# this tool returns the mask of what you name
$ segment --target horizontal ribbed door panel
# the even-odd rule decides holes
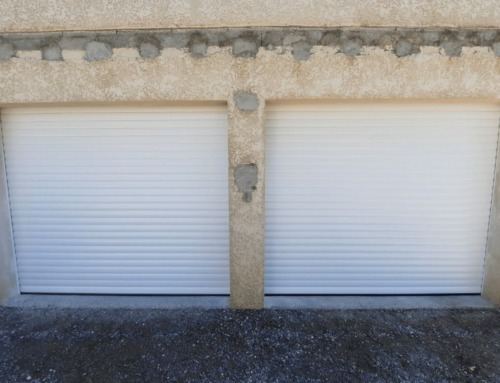
[[[164,294],[229,294],[229,250],[227,166],[227,120],[225,108],[212,107],[82,108],[14,108],[2,110],[3,133],[16,254],[21,292],[26,293]]]
[[[376,104],[322,105],[276,105],[269,108],[266,119],[266,255],[265,290],[267,294],[419,294],[480,293],[481,289],[495,165],[500,109],[496,106],[469,104]]]

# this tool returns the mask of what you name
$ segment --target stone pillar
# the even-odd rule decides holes
[[[265,232],[264,199],[264,161],[265,157],[264,136],[264,100],[251,92],[240,91],[235,93],[228,103],[228,115],[229,129],[228,133],[229,149],[229,195],[230,235],[231,307],[241,309],[259,309],[263,307],[264,299],[264,246]]]
[[[483,296],[498,305],[500,305],[500,142],[497,149],[497,158],[495,180],[493,191],[491,212],[490,219],[487,248],[484,280],[483,287]]]
[[[0,134],[0,229],[0,304],[19,293],[13,239],[9,200],[6,173],[2,134]],[[1,124],[0,131],[1,133]]]

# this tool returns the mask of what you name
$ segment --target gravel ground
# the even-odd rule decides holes
[[[277,310],[245,311],[192,309],[178,310],[33,309],[0,307],[0,382],[114,382],[389,382],[500,382],[500,309],[423,310]]]

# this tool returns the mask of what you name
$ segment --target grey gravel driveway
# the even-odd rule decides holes
[[[500,309],[417,310],[284,310],[236,311],[221,309],[44,309],[0,307],[0,382],[179,382],[443,382],[500,382]]]

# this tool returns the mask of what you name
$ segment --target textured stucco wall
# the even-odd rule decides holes
[[[228,97],[228,116],[229,128],[228,132],[229,148],[229,204],[230,226],[231,301],[231,307],[236,308],[258,309],[263,307],[264,301],[264,238],[265,234],[264,201],[264,160],[265,156],[264,135],[264,112],[265,102],[260,98],[257,110],[241,110],[236,106],[234,97]],[[236,165],[254,162],[258,169],[258,180],[250,202],[245,201],[234,180],[234,172]],[[245,72],[239,75],[246,76]]]
[[[307,57],[296,57],[291,46],[279,46],[269,50],[261,47],[255,57],[236,57],[231,47],[207,46],[203,57],[197,57],[187,48],[162,48],[157,57],[143,58],[136,48],[125,47],[109,49],[95,61],[86,60],[86,51],[79,49],[61,49],[62,61],[43,61],[39,50],[25,50],[0,62],[0,105],[43,103],[67,103],[126,102],[163,103],[175,101],[224,101],[228,103],[229,127],[229,144],[232,295],[231,300],[233,307],[260,308],[263,302],[264,218],[264,128],[263,123],[264,101],[303,99],[342,100],[404,100],[427,99],[442,100],[457,99],[497,101],[500,106],[500,58],[495,54],[493,46],[465,46],[458,57],[450,57],[441,46],[419,46],[419,53],[398,57],[392,48],[362,46],[357,56],[351,56],[335,46],[312,46]],[[243,162],[255,162],[259,169],[259,182],[251,202],[244,202],[234,182],[234,166]],[[484,293],[496,299],[500,262],[495,254],[490,260]],[[234,103],[234,93],[238,91],[249,91],[258,95],[259,105],[256,111],[239,110]],[[498,239],[497,226],[492,226],[493,236]],[[490,250],[496,253],[497,245],[491,245]],[[500,192],[497,187],[496,197],[498,202]]]
[[[253,26],[313,26],[324,27],[347,26],[407,26],[500,27],[500,8],[497,0],[351,0],[324,0],[320,1],[302,0],[239,0],[235,1],[219,0],[85,0],[1,0],[0,5],[0,32],[19,32],[77,30],[94,30],[156,28],[194,28]]]
[[[448,57],[439,53],[439,49],[435,47],[417,55],[400,58],[389,52],[375,49],[357,57],[346,56],[326,47],[317,50],[313,47],[313,53],[307,61],[296,61],[290,52],[267,51],[261,48],[256,58],[249,59],[233,57],[229,49],[214,48],[203,58],[194,58],[187,51],[178,49],[164,49],[161,56],[147,60],[136,58],[137,55],[119,52],[108,60],[90,62],[83,60],[84,52],[74,51],[62,52],[70,60],[64,61],[43,61],[29,57],[0,62],[0,104],[31,103],[140,101],[147,102],[157,101],[212,100],[226,101],[235,90],[252,89],[266,100],[289,99],[447,99],[451,98],[474,99],[500,99],[500,59],[487,50],[472,51],[459,57]]]

